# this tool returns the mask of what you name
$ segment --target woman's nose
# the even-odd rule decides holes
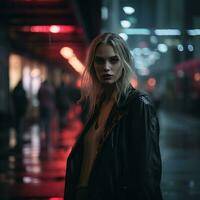
[[[111,67],[110,62],[108,61],[106,61],[104,65],[104,71],[109,71]]]

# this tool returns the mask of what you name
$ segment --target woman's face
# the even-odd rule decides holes
[[[115,53],[113,48],[111,45],[105,44],[101,44],[97,47],[94,61],[94,66],[97,77],[99,81],[103,84],[112,84],[114,83],[121,77],[122,73],[122,64],[119,56]]]

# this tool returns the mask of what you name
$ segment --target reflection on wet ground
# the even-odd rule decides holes
[[[47,149],[44,148],[44,135],[41,133],[37,124],[30,127],[24,134],[24,142],[22,151],[10,151],[7,153],[1,154],[0,173],[0,200],[34,200],[38,199],[43,200],[63,200],[64,180],[66,163],[66,159],[76,138],[82,129],[82,125],[80,121],[76,119],[73,119],[68,127],[63,132],[59,133],[53,130],[51,134],[51,143]],[[165,111],[161,111],[159,114],[161,130],[160,138],[160,142],[163,166],[162,188],[164,200],[200,200],[200,162],[199,158],[200,152],[200,121],[190,116],[173,113],[169,113]],[[9,143],[11,147],[15,145],[15,137],[13,132],[11,130]]]
[[[161,130],[160,141],[161,151],[163,163],[163,168],[162,187],[164,200],[200,200],[200,162],[199,158],[200,152],[200,120],[192,117],[192,116],[183,115],[175,113],[160,112],[159,116],[160,120]]]
[[[70,124],[67,129],[59,133],[51,132],[51,139],[52,137],[51,143],[47,150],[42,145],[44,141],[43,135],[40,131],[38,125],[36,124],[30,127],[28,131],[24,133],[24,143],[22,151],[11,151],[0,159],[3,164],[4,171],[2,173],[2,168],[1,166],[0,179],[0,199],[3,200],[11,199],[15,200],[28,199],[32,200],[34,199],[47,200],[45,199],[54,200],[59,200],[63,199],[64,184],[64,180],[66,163],[66,159],[76,138],[79,134],[82,128],[82,123],[78,120],[73,120]],[[11,143],[15,143],[13,133],[11,133]]]

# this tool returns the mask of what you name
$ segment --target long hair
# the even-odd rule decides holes
[[[132,67],[133,62],[131,53],[126,43],[119,35],[112,33],[103,33],[95,38],[92,42],[89,48],[87,53],[86,66],[82,76],[81,87],[81,97],[80,101],[84,100],[88,101],[89,107],[89,114],[91,115],[94,111],[95,107],[101,98],[102,95],[104,91],[104,87],[103,86],[99,81],[96,74],[94,67],[94,60],[96,52],[97,47],[101,44],[106,44],[111,45],[116,53],[120,57],[122,68],[122,75],[119,80],[115,83],[116,87],[116,93],[115,97],[117,104],[122,94],[126,95],[126,92],[130,85],[130,80],[133,74]]]

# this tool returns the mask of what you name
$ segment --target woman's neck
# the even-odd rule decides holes
[[[105,102],[114,101],[115,97],[116,91],[114,86],[105,86],[106,88],[104,90],[103,95],[106,95],[104,96],[105,98],[104,102],[105,100]]]

